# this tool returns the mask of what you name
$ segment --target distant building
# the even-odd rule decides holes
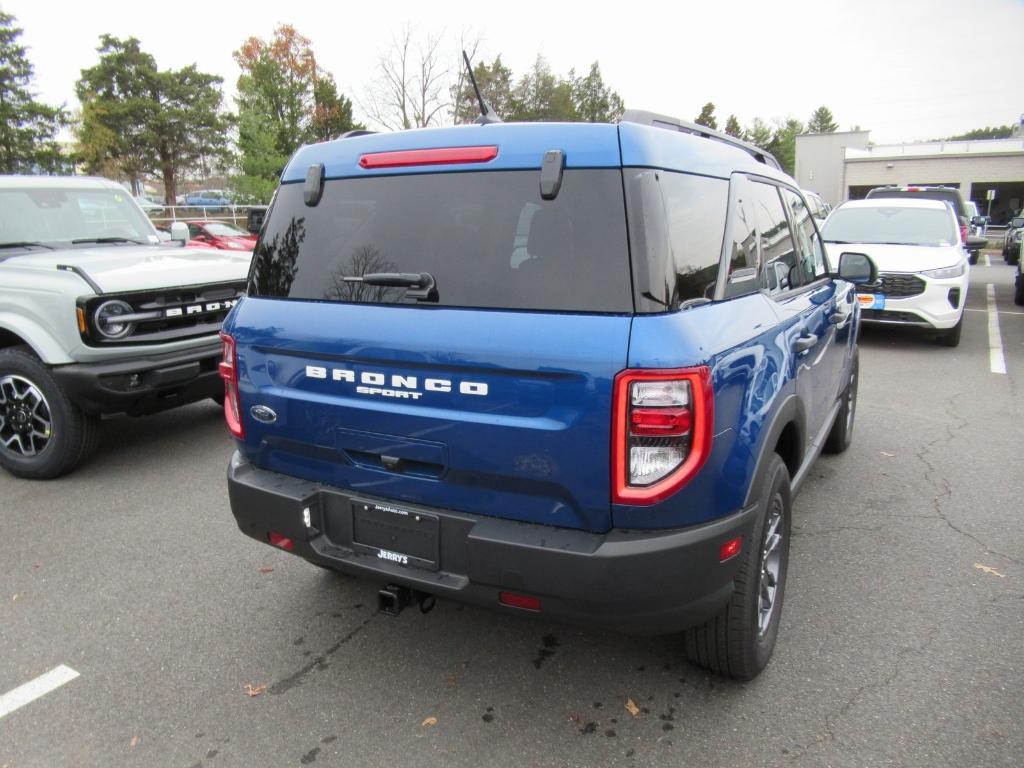
[[[965,199],[974,200],[983,214],[990,210],[993,222],[1002,222],[1024,205],[1024,137],[986,140],[925,142],[889,145],[870,145],[867,130],[843,133],[799,135],[796,140],[796,177],[801,187],[818,192],[828,203],[835,204],[847,199],[863,198],[872,187],[888,185],[941,185],[959,187]],[[995,191],[990,209],[987,198],[989,189]]]

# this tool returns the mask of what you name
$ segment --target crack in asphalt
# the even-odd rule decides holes
[[[788,752],[786,756],[788,760],[798,760],[804,756],[807,751],[835,741],[837,728],[841,720],[856,706],[869,695],[891,686],[899,677],[907,660],[912,657],[924,654],[935,639],[937,628],[933,628],[920,645],[901,648],[897,653],[891,670],[882,678],[860,685],[842,704],[825,714],[823,725],[812,742],[798,746]]]
[[[350,631],[339,640],[296,672],[268,686],[267,693],[274,695],[282,694],[303,683],[306,676],[315,669],[325,670],[328,666],[327,659],[360,633],[378,614],[373,613]]]
[[[922,446],[915,454],[926,468],[925,479],[931,485],[941,484],[942,491],[933,497],[932,504],[936,517],[940,519],[953,531],[981,546],[985,551],[1003,558],[1018,565],[1024,564],[1022,560],[994,549],[978,537],[955,524],[943,510],[944,500],[952,497],[952,487],[947,479],[940,475],[928,457],[933,447],[940,443],[949,446],[956,438],[956,433],[967,427],[968,421],[957,412],[955,402],[959,392],[948,399],[945,413],[957,422],[953,425],[945,425],[945,436],[938,437]]]

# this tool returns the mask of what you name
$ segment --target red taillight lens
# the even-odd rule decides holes
[[[539,598],[510,592],[499,592],[499,601],[501,604],[526,610],[537,611],[541,611],[541,602]]]
[[[237,351],[235,341],[230,335],[222,332],[220,336],[222,343],[222,359],[218,368],[220,377],[224,380],[225,390],[224,408],[226,422],[229,430],[233,436],[239,439],[244,438],[244,427],[241,421],[238,382]]]
[[[498,146],[472,146],[385,152],[367,154],[360,156],[359,165],[365,169],[434,165],[477,163],[488,162],[498,155]]]
[[[740,553],[742,544],[742,537],[737,537],[722,544],[720,548],[720,562],[724,562],[734,557]]]
[[[294,545],[292,539],[284,536],[275,532],[268,532],[268,541],[273,545],[292,552]]]
[[[613,394],[614,414],[612,445],[612,497],[617,504],[648,505],[665,499],[684,485],[707,460],[712,443],[713,401],[708,367],[687,369],[657,370],[625,370],[617,375]]]
[[[960,226],[961,243],[965,244],[967,242],[968,234],[968,228],[967,224],[962,223]]]

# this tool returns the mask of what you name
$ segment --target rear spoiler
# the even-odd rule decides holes
[[[759,162],[779,170],[783,170],[780,164],[772,154],[752,144],[737,138],[701,125],[658,113],[641,110],[625,110],[619,122],[628,122],[687,133],[718,141],[740,149],[746,152]]]

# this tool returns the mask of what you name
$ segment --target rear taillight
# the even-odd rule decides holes
[[[713,401],[708,367],[685,369],[659,370],[625,370],[616,375],[613,395],[614,413],[612,444],[612,496],[615,504],[648,505],[663,500],[678,490],[699,470],[709,455],[712,441]]]
[[[961,223],[960,227],[961,244],[966,244],[968,236],[968,228],[967,224]]]
[[[219,365],[219,375],[224,381],[225,390],[224,407],[226,423],[231,434],[238,439],[244,438],[244,427],[241,421],[238,382],[237,350],[235,340],[229,335],[223,332],[219,335],[222,342],[222,360]]]

